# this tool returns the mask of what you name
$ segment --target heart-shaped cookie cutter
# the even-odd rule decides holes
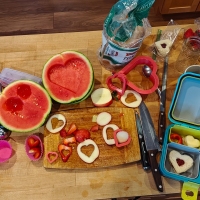
[[[159,79],[156,73],[158,68],[156,62],[151,58],[147,56],[138,56],[129,63],[121,70],[113,75],[108,77],[106,81],[107,85],[110,90],[118,92],[118,94],[123,95],[125,91],[127,86],[128,86],[132,89],[141,94],[149,94],[155,91],[158,87],[159,83]],[[138,65],[142,65],[141,64],[147,65],[151,68],[152,72],[149,78],[153,85],[151,88],[146,90],[139,88],[130,81],[128,80],[126,75]],[[121,81],[122,85],[122,88],[119,88],[114,85],[113,84],[112,79],[116,79],[117,78]]]

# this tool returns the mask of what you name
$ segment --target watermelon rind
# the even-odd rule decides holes
[[[50,97],[46,90],[40,85],[39,84],[29,80],[17,80],[19,81],[15,81],[7,86],[2,92],[0,96],[0,124],[6,128],[11,131],[23,133],[32,131],[37,129],[43,125],[49,115],[51,111],[52,106],[52,102]],[[34,89],[38,91],[36,93],[32,93],[30,99],[26,99],[26,100],[22,99],[24,105],[28,105],[25,109],[24,107],[22,111],[24,113],[28,113],[28,111],[32,109],[35,115],[36,109],[36,105],[37,107],[37,114],[39,115],[32,116],[28,116],[24,114],[23,120],[20,119],[16,117],[16,119],[14,120],[13,114],[14,115],[16,116],[16,113],[11,113],[10,111],[6,111],[2,108],[3,104],[7,98],[12,97],[16,97],[15,92],[13,92],[13,95],[9,96],[6,95],[8,94],[15,90],[14,87],[17,87],[18,84],[26,84],[30,85],[32,90]],[[17,120],[16,121],[20,120],[17,126],[13,125],[12,121],[13,121]],[[10,117],[10,121],[7,120],[9,119],[5,119],[5,115],[11,116]],[[27,124],[27,128],[22,128],[23,124]],[[37,122],[37,123],[34,124],[34,120],[38,117]],[[17,115],[21,115],[20,110],[18,114],[17,112]],[[42,104],[44,101],[45,103],[44,107]],[[35,99],[35,101],[35,102],[34,102],[30,100]],[[40,120],[38,116],[42,117],[41,118]],[[30,128],[28,125],[31,123]],[[37,95],[41,95],[39,96],[37,98]],[[27,108],[28,107],[29,110],[26,110]],[[36,104],[36,101],[37,101],[38,104]],[[41,115],[38,114],[40,113]]]
[[[57,102],[63,104],[74,104],[79,103],[87,98],[91,93],[93,89],[94,83],[94,73],[92,65],[88,58],[83,54],[77,51],[66,51],[59,54],[57,54],[52,57],[48,60],[44,66],[42,74],[42,78],[43,84],[45,88],[49,94],[52,99]],[[67,55],[69,55],[71,56],[69,60],[73,58],[77,59],[81,59],[86,65],[87,69],[89,72],[88,74],[89,78],[87,81],[88,81],[88,85],[81,95],[77,96],[69,95],[71,94],[66,94],[67,97],[67,95],[69,96],[68,99],[61,99],[61,97],[58,97],[52,89],[51,88],[53,84],[55,89],[57,87],[58,89],[63,87],[61,87],[55,84],[50,81],[48,75],[50,69],[51,71],[52,64],[57,58],[61,58]],[[68,60],[66,61],[64,60],[63,62],[68,62]],[[62,77],[59,78],[62,79]]]

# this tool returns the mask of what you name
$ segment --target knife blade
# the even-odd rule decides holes
[[[139,114],[136,110],[135,113],[136,123],[138,135],[140,148],[141,158],[142,165],[144,170],[146,170],[150,169],[150,165],[148,157],[148,152],[147,152],[145,143],[144,138],[142,127],[142,126]]]
[[[158,133],[159,143],[161,144],[163,143],[163,139],[166,127],[166,115],[165,111],[166,97],[166,89],[167,79],[168,63],[168,56],[166,56],[164,60],[163,72],[162,81],[161,97],[160,102],[159,121],[158,119]]]
[[[161,192],[163,192],[163,185],[162,183],[161,174],[159,170],[157,161],[156,156],[158,152],[159,151],[161,150],[160,147],[158,139],[156,135],[153,123],[149,112],[144,102],[142,102],[139,107],[140,114],[143,131],[145,143],[149,158],[151,169],[153,176],[154,180],[156,184],[157,189]]]

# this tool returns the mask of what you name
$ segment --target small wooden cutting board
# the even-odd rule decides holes
[[[102,134],[103,127],[100,127],[97,132],[90,132],[91,138],[97,145],[99,149],[99,157],[92,163],[88,164],[81,160],[77,153],[77,144],[71,144],[73,150],[71,156],[67,162],[63,162],[60,156],[60,154],[57,160],[50,164],[46,157],[49,152],[57,152],[59,155],[58,149],[58,145],[63,143],[63,139],[59,133],[52,134],[44,127],[44,157],[43,164],[45,168],[70,169],[100,168],[114,166],[137,161],[141,159],[138,138],[137,130],[135,120],[134,110],[130,108],[122,108],[109,107],[105,108],[92,108],[71,110],[59,112],[57,113],[64,115],[67,121],[65,128],[67,131],[71,123],[75,123],[78,129],[84,129],[91,130],[89,129],[97,123],[92,121],[93,117],[97,115],[102,112],[109,112],[112,117],[110,124],[115,124],[121,129],[125,130],[129,133],[131,138],[131,142],[126,146],[118,148],[114,145],[107,145],[104,140]],[[84,154],[89,155],[90,151],[93,152],[92,145],[87,147],[83,147],[83,152],[89,152]],[[107,135],[109,139],[113,137],[112,134],[112,129],[107,129]],[[57,125],[53,124],[54,128]]]

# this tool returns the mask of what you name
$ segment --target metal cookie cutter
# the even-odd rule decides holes
[[[159,83],[159,79],[156,73],[158,68],[156,62],[151,58],[147,56],[138,56],[129,63],[121,70],[113,75],[108,77],[106,81],[107,84],[109,89],[113,91],[115,91],[122,96],[123,95],[125,91],[127,86],[128,86],[132,89],[141,94],[149,94],[155,91],[158,87]],[[139,88],[127,79],[126,75],[138,65],[142,65],[141,64],[147,65],[151,68],[152,72],[149,78],[153,85],[151,88],[146,90]],[[122,87],[123,88],[119,88],[113,85],[112,80],[112,79],[116,79],[117,78],[121,81]]]

